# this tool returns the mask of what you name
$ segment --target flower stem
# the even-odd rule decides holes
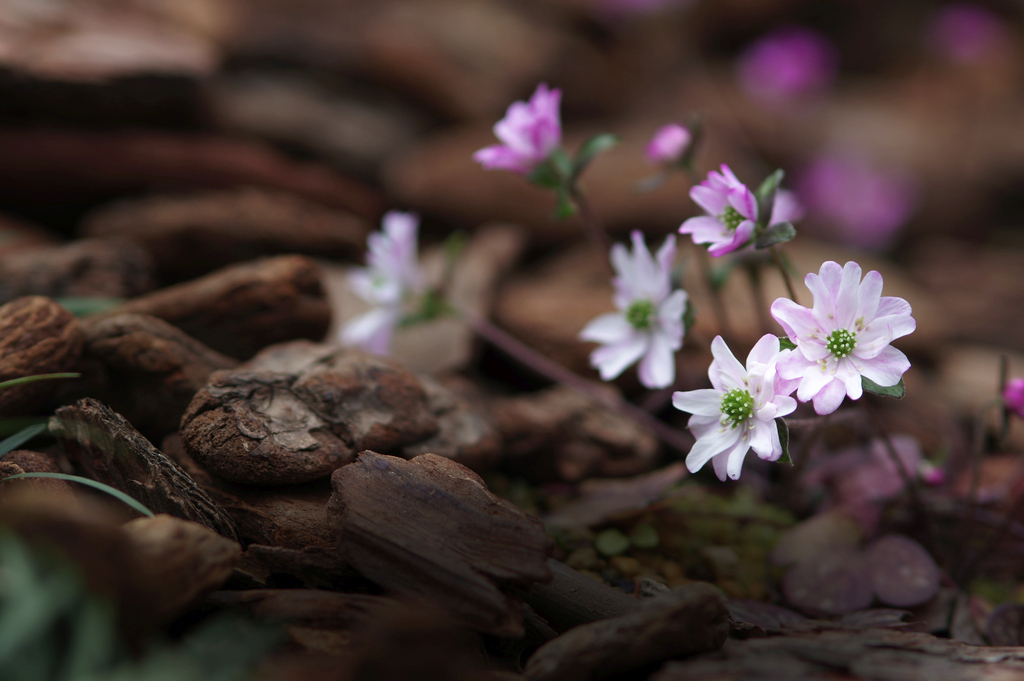
[[[611,246],[609,238],[596,217],[589,202],[577,184],[573,182],[570,187],[570,196],[578,208],[582,224],[593,246],[600,254],[602,260],[606,260]]]
[[[788,270],[779,253],[775,245],[772,245],[769,249],[774,262],[780,272],[785,284],[789,296],[792,301],[798,303],[793,283],[789,275]]]
[[[978,489],[980,484],[980,473],[985,437],[985,419],[990,409],[1003,405],[1003,399],[999,397],[986,402],[978,411],[975,417],[969,460],[971,468],[971,478],[965,515],[961,522],[959,533],[961,547],[966,545],[973,532],[976,519]],[[958,579],[958,583],[966,583],[965,579],[969,579],[975,565],[986,551],[982,549],[975,558],[966,562],[966,554],[961,554],[963,558],[960,566],[955,575]],[[1007,514],[1007,518],[1012,518],[1015,514]]]
[[[663,442],[681,453],[688,453],[693,444],[691,436],[668,425],[637,406],[615,395],[610,389],[583,378],[534,350],[481,316],[467,310],[460,310],[460,317],[482,338],[493,344],[517,360],[548,378],[583,393],[603,405],[625,416],[651,432]]]
[[[751,283],[755,310],[763,333],[770,333],[772,328],[772,321],[768,314],[768,305],[764,293],[760,268],[760,264],[756,262],[748,262],[745,268]]]
[[[712,278],[710,261],[710,257],[706,250],[699,246],[695,246],[695,249],[698,253],[697,259],[700,264],[703,278],[710,292],[712,305],[719,326],[719,330],[722,336],[728,341],[734,338],[732,329],[727,317],[726,310],[721,294],[720,289],[715,286]]]

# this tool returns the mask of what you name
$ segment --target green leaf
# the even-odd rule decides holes
[[[0,390],[20,385],[43,380],[47,380],[63,378],[78,378],[82,374],[73,372],[65,372],[63,373],[55,373],[34,375],[21,377],[0,382]]]
[[[596,550],[601,554],[608,557],[618,555],[622,553],[628,549],[630,545],[630,539],[619,530],[613,528],[602,531],[596,538],[594,544]]]
[[[862,375],[862,387],[864,391],[873,393],[879,395],[893,397],[900,400],[905,394],[905,385],[902,377],[898,383],[892,386],[880,386]]]
[[[443,242],[442,247],[446,264],[450,266],[455,263],[465,248],[468,242],[468,237],[464,231],[456,230],[449,235]]]
[[[16,449],[36,436],[47,430],[47,423],[37,424],[38,425],[29,426],[14,434],[0,441],[0,456]]]
[[[576,155],[572,166],[571,177],[574,181],[592,161],[597,155],[606,151],[614,146],[619,142],[620,138],[616,135],[608,133],[601,133],[590,138],[581,146]]]
[[[783,337],[779,337],[780,350],[784,350],[788,349],[795,350],[797,347],[795,343],[786,336],[781,336]]]
[[[797,233],[794,226],[789,222],[780,222],[767,228],[755,239],[755,247],[758,249],[765,249],[777,244],[786,242],[793,239]]]
[[[788,425],[782,417],[775,419],[781,445],[783,450],[778,462],[787,464],[794,465],[789,450],[789,442],[790,438]]]
[[[559,189],[557,197],[557,202],[554,217],[559,220],[564,220],[574,215],[576,211],[576,207],[567,191]]]
[[[117,489],[103,483],[84,477],[59,473],[35,472],[29,472],[6,477],[4,480],[23,478],[48,478],[76,482],[102,491],[118,499],[149,518],[154,516],[153,512],[137,500]]]
[[[758,203],[758,226],[767,226],[774,206],[775,195],[785,175],[784,170],[778,169],[766,178],[755,192],[755,196]]]
[[[56,302],[63,306],[76,317],[82,317],[106,311],[119,305],[125,300],[120,298],[106,297],[84,297],[70,296],[55,298]]]
[[[652,526],[648,524],[642,524],[635,527],[629,538],[632,545],[642,549],[652,549],[657,547],[660,542],[660,538],[656,529]]]

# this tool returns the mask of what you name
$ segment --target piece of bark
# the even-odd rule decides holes
[[[596,681],[677,657],[718,650],[723,646],[729,634],[729,616],[724,597],[713,585],[698,582],[682,586],[665,595],[646,600],[633,612],[616,618],[598,621],[572,629],[538,649],[526,664],[525,675],[531,681]]]
[[[139,430],[151,438],[160,438],[178,429],[181,418],[196,392],[203,387],[212,371],[236,367],[237,361],[211,349],[165,321],[148,315],[124,314],[86,322],[83,326],[86,346],[85,357],[98,360],[106,369],[107,388],[104,392],[107,401],[114,410],[122,414]]]
[[[216,372],[192,402],[182,419],[181,436],[188,452],[200,464],[224,479],[244,484],[277,485],[301,483],[324,477],[352,460],[356,452],[371,447],[385,451],[398,449],[437,432],[437,421],[427,408],[427,397],[418,378],[393,361],[342,348],[303,343],[293,343],[272,347],[235,371]]]
[[[236,576],[244,588],[297,588],[326,589],[338,591],[365,591],[374,587],[369,582],[344,562],[336,546],[308,546],[302,549],[250,544],[236,567]]]
[[[658,440],[638,424],[574,389],[564,386],[555,386],[533,393],[491,400],[489,409],[505,444],[505,459],[510,466],[535,478],[577,481],[586,477],[610,477],[640,474],[650,470],[657,461]]]
[[[374,222],[382,212],[382,201],[378,193],[370,187],[318,164],[295,161],[265,145],[210,135],[156,131],[85,131],[54,128],[9,128],[0,130],[0,195],[22,201],[34,197],[55,201],[80,201],[157,187],[162,189],[229,188],[248,186],[287,192],[329,207],[345,209]]]
[[[0,302],[6,302],[21,296],[38,295],[54,298],[75,296],[88,297],[131,298],[155,288],[152,260],[148,252],[127,240],[105,239],[82,239],[63,245],[22,251],[0,259]]]
[[[563,632],[579,625],[605,619],[627,615],[639,607],[640,601],[629,596],[620,590],[608,586],[571,568],[557,560],[549,559],[548,565],[553,575],[552,582],[545,584],[533,584],[523,594],[525,602],[539,614],[558,632]]]
[[[356,462],[335,471],[331,479],[334,492],[327,511],[336,524],[343,559],[371,581],[400,596],[419,597],[436,603],[466,625],[498,636],[519,637],[524,633],[521,602],[501,591],[502,584],[520,585],[551,580],[551,572],[545,561],[554,545],[538,520],[489,492],[481,479],[467,468],[441,456],[424,454],[409,461],[364,450]]]
[[[232,521],[184,471],[151,444],[120,415],[96,400],[86,397],[73,405],[59,408],[49,422],[49,430],[61,443],[69,458],[84,469],[92,478],[116,488],[138,500],[154,512],[161,512],[201,524],[230,539],[237,539],[237,532]]]
[[[237,190],[205,193],[189,196],[159,196],[121,201],[99,209],[86,218],[80,230],[86,235],[119,238],[138,244],[151,256],[163,281],[179,281],[192,278],[233,263],[283,253],[294,253],[329,258],[353,259],[364,251],[368,226],[365,221],[350,214],[332,210],[289,194],[243,187]]]
[[[596,478],[583,481],[579,486],[579,497],[570,501],[544,517],[546,527],[575,528],[594,526],[618,515],[644,509],[662,497],[664,493],[688,474],[684,462],[677,462],[653,472],[625,479],[610,479]]]
[[[126,313],[151,315],[162,319],[215,350],[238,359],[247,359],[264,347],[278,342],[299,338],[320,339],[329,326],[330,312],[321,286],[319,268],[314,261],[302,256],[280,256],[242,263],[220,269],[201,278],[169,287],[138,297],[92,318],[91,322]]]
[[[220,535],[205,526],[161,513],[151,517],[137,518],[123,525],[122,529],[132,541],[142,574],[139,579],[151,587],[147,590],[153,599],[151,607],[160,621],[170,621],[203,595],[221,587],[230,575],[242,552],[239,544]]]
[[[12,301],[0,307],[0,382],[32,375],[72,371],[80,356],[85,342],[78,322],[66,309],[48,298],[37,296],[29,296]],[[41,405],[57,388],[57,380],[44,380],[0,390],[0,414],[31,411]]]
[[[241,608],[254,617],[328,629],[349,630],[363,628],[376,611],[394,605],[394,599],[384,596],[353,593],[344,593],[315,589],[259,589],[236,591],[217,591],[208,595],[200,606],[202,610],[216,611]]]

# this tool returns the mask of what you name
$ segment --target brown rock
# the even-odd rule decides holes
[[[364,221],[349,214],[331,210],[289,194],[250,188],[208,193],[182,197],[161,196],[121,201],[96,211],[87,217],[82,227],[83,233],[90,236],[117,237],[139,244],[150,254],[162,279],[176,281],[192,278],[226,265],[259,257],[284,253],[296,253],[331,258],[352,258],[363,251],[368,228]]]
[[[525,676],[531,681],[597,681],[659,662],[683,656],[718,650],[725,644],[729,631],[729,614],[724,596],[710,584],[697,582],[680,587],[667,594],[646,600],[633,612],[613,619],[601,620],[572,629],[539,648],[526,665]]]
[[[29,450],[14,450],[0,456],[0,460],[16,464],[23,469],[24,472],[37,472],[60,473],[61,471],[54,456],[43,453]]]
[[[34,296],[17,299],[0,307],[0,381],[40,374],[66,372],[73,369],[81,354],[83,345],[83,335],[78,323],[66,309],[47,298]],[[0,391],[0,414],[30,411],[42,403],[56,388],[55,380],[43,380]]]
[[[313,261],[301,256],[281,256],[242,263],[224,268],[198,279],[173,286],[130,300],[96,318],[106,318],[125,313],[147,314],[164,320],[217,351],[244,360],[266,345],[296,338],[320,339],[328,328],[330,313],[321,287],[319,269]]]
[[[237,542],[225,538],[202,525],[163,514],[152,517],[137,518],[123,525],[122,529],[130,538],[143,575],[143,581],[149,585],[148,591],[154,600],[150,605],[159,620],[167,621],[180,614],[203,595],[222,586],[231,574],[233,568],[241,555],[241,548]]]
[[[633,421],[575,390],[565,386],[556,386],[537,392],[514,397],[492,399],[488,408],[505,444],[505,457],[509,465],[538,477],[573,481],[592,476],[608,477],[634,475],[650,470],[657,461],[658,441],[654,436]]]
[[[301,483],[323,477],[352,460],[355,452],[371,446],[388,451],[416,442],[436,432],[439,425],[427,406],[427,397],[418,378],[393,361],[343,349],[302,342],[272,346],[236,371],[215,373],[206,387],[197,394],[182,419],[181,435],[188,452],[197,462],[229,481],[251,484],[274,485]]]
[[[151,258],[146,251],[127,241],[100,239],[84,239],[65,245],[21,251],[0,260],[0,301],[5,302],[21,296],[40,295],[54,298],[67,296],[129,298],[153,290],[154,284]]]
[[[0,472],[0,479],[12,475],[31,472],[58,473],[62,472],[53,456],[39,452],[27,450],[14,450],[0,457],[0,462],[4,467]],[[74,498],[74,493],[68,482],[57,479],[35,478],[27,478],[0,484],[0,490],[9,489],[13,491],[30,489],[44,492],[71,504],[75,503]]]
[[[73,462],[83,467],[90,476],[133,497],[155,512],[163,512],[202,524],[233,540],[238,536],[231,519],[196,484],[186,473],[144,438],[121,416],[94,399],[85,398],[73,405],[59,408],[50,420],[49,429],[58,439]]]
[[[522,603],[501,591],[501,585],[549,581],[552,575],[545,561],[553,546],[539,520],[490,493],[481,479],[469,469],[441,456],[426,454],[409,461],[364,450],[355,463],[337,470],[332,476],[333,495],[327,511],[336,524],[343,559],[363,575],[399,596],[424,599],[436,603],[468,626],[499,636],[518,637],[524,634]]]
[[[86,357],[98,360],[106,369],[108,382],[107,398],[112,408],[121,413],[139,430],[154,438],[163,436],[178,429],[181,417],[196,392],[203,387],[212,371],[233,368],[238,362],[209,348],[163,320],[148,315],[122,314],[84,322]]]

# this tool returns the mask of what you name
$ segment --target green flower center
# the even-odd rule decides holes
[[[719,219],[726,227],[729,231],[735,231],[741,222],[747,219],[731,206],[727,206],[719,217]]]
[[[837,358],[842,358],[850,355],[856,346],[856,334],[844,329],[840,329],[831,333],[827,339],[826,348],[831,354]]]
[[[633,327],[639,331],[649,331],[654,325],[655,306],[650,300],[636,300],[631,303],[625,312],[625,318]]]
[[[754,402],[753,398],[747,390],[736,388],[726,393],[722,398],[720,408],[722,413],[726,415],[724,423],[730,424],[733,429],[752,415]]]

